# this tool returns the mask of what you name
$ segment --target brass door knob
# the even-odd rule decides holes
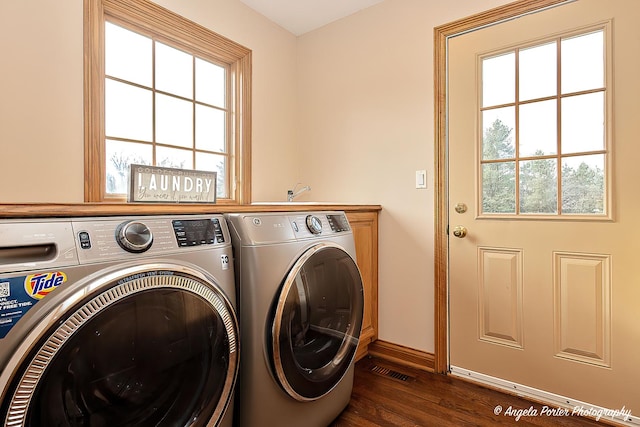
[[[457,225],[459,226],[454,227],[453,231],[453,235],[458,238],[464,238],[467,234],[467,229],[463,226]]]
[[[462,214],[466,212],[467,211],[467,207],[466,204],[462,203],[457,203],[454,209],[457,213]]]

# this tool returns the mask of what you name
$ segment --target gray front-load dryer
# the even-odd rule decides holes
[[[354,239],[344,212],[293,212],[289,213],[242,213],[226,215],[233,243],[239,313],[243,350],[236,397],[235,418],[239,427],[326,427],[349,403],[353,383],[353,363],[362,325],[363,303],[362,279],[356,263]]]
[[[0,221],[0,426],[141,426],[194,427],[231,426],[234,387],[238,369],[238,326],[235,313],[235,282],[229,233],[224,218],[219,215],[49,219],[16,219]]]

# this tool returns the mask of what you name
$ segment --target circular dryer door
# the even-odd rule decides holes
[[[231,304],[209,277],[186,267],[158,264],[128,269],[125,276],[119,272],[104,279],[104,283],[93,282],[82,288],[82,293],[91,293],[71,308],[58,307],[63,313],[37,342],[16,373],[8,401],[3,404],[4,425],[29,426],[204,426],[222,416],[230,400],[238,366],[237,323]]]
[[[280,384],[289,395],[299,401],[315,400],[329,393],[341,380],[353,362],[361,331],[363,311],[363,288],[360,272],[352,257],[337,245],[322,243],[306,251],[297,261],[285,279],[276,303],[271,331],[273,368]]]

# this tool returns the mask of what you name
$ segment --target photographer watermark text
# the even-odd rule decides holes
[[[631,415],[631,410],[627,410],[625,406],[620,409],[613,410],[609,409],[597,408],[580,406],[576,406],[571,409],[570,408],[550,407],[545,405],[539,408],[537,408],[532,405],[527,408],[518,408],[511,406],[504,408],[500,405],[496,405],[493,412],[497,416],[513,417],[515,421],[519,421],[522,417],[561,417],[576,416],[589,417],[599,421],[602,417],[613,419],[619,417],[627,417]]]

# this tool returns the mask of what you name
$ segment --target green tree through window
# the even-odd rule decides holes
[[[482,210],[486,213],[515,213],[516,189],[515,183],[516,177],[515,149],[513,141],[513,130],[496,118],[491,127],[484,129],[483,146],[483,159],[501,159],[502,161],[487,162],[482,165]],[[595,156],[573,157],[575,166],[567,162],[563,164],[561,174],[562,211],[567,214],[576,213],[582,214],[587,213],[602,214],[604,210],[603,190],[605,177],[603,169],[596,164],[590,166],[582,157],[590,158]],[[557,213],[557,159],[526,160],[518,162],[519,168],[520,213]],[[537,150],[534,156],[543,156],[543,151]]]
[[[566,164],[562,167],[562,210],[566,213],[587,213],[600,214],[604,213],[604,202],[602,196],[602,190],[604,187],[604,170],[596,166],[591,166],[582,161],[576,169]]]
[[[482,179],[483,189],[482,208],[483,212],[502,213],[515,213],[515,161],[509,161],[484,164],[482,170]],[[511,129],[506,126],[501,120],[496,119],[490,128],[485,129],[483,141],[483,159],[513,159],[515,155],[515,148]]]

